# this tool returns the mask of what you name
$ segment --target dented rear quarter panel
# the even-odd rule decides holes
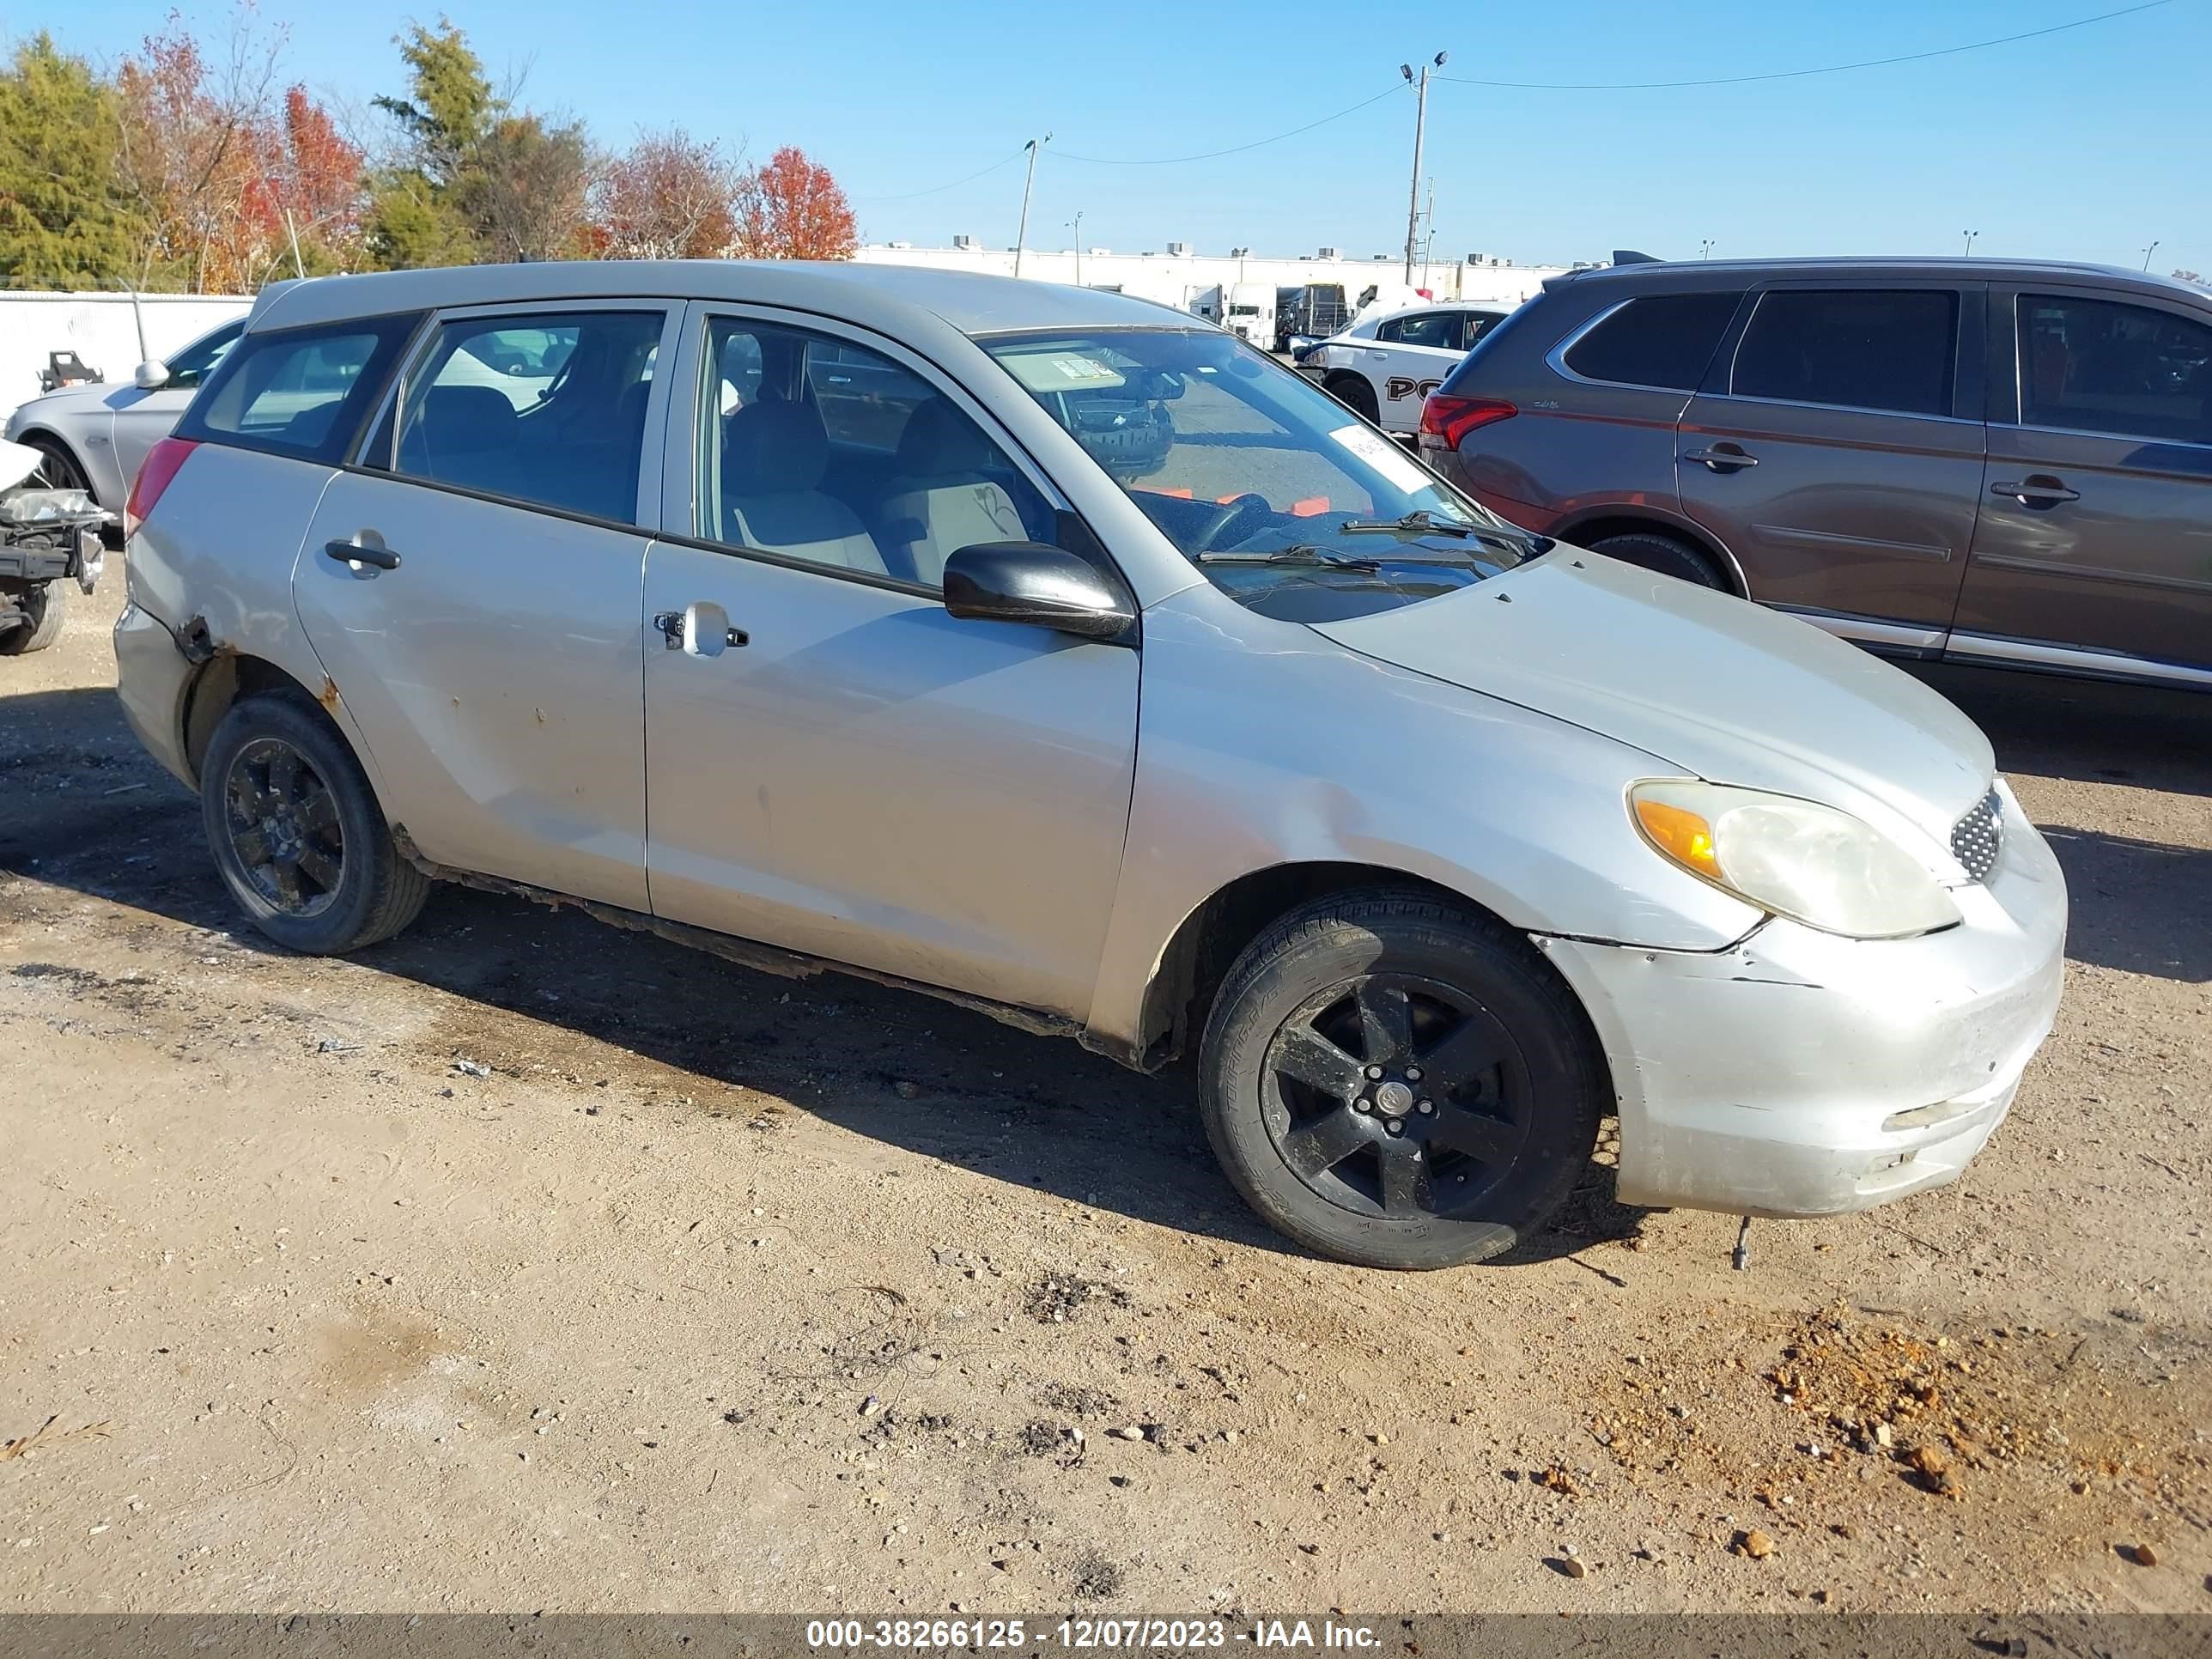
[[[336,718],[378,782],[372,761],[301,625],[292,599],[292,576],[307,531],[334,470],[323,465],[240,448],[209,445],[194,451],[164,492],[158,511],[133,536],[125,555],[130,601],[208,660],[192,677],[195,683],[222,659],[247,656],[267,660],[313,694]],[[186,720],[189,708],[179,708],[175,719]]]

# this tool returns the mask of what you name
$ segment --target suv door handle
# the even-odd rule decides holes
[[[1708,448],[1685,452],[1682,459],[1703,464],[1716,473],[1725,473],[1756,466],[1759,463],[1757,458],[1749,454],[1733,443],[1723,442]]]
[[[2023,481],[1992,483],[1990,489],[1993,495],[2013,499],[2031,508],[2045,508],[2080,500],[2079,492],[2063,485],[2060,480],[2049,475],[2032,475]]]
[[[326,556],[342,563],[372,566],[381,570],[395,570],[401,563],[400,556],[385,546],[374,531],[364,531],[353,539],[334,539],[326,543],[323,550]]]

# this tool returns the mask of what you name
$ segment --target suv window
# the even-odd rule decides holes
[[[198,387],[242,334],[246,324],[242,319],[194,341],[166,362],[169,374],[161,389],[169,390]]]
[[[2080,297],[2021,295],[2018,299],[2021,421],[2026,425],[2212,445],[2212,328],[2159,309]]]
[[[945,560],[962,547],[995,541],[1055,541],[1055,515],[1042,495],[976,422],[921,376],[878,352],[851,342],[749,319],[716,319],[710,323],[705,361],[708,381],[698,441],[697,535],[707,540],[811,564],[939,587]]]
[[[376,398],[398,353],[416,325],[416,314],[359,319],[338,325],[248,333],[216,363],[177,428],[177,435],[331,463],[339,461]]]
[[[392,470],[399,474],[598,519],[635,523],[644,427],[653,361],[665,323],[661,312],[562,313],[515,317],[466,319],[444,324],[421,368],[410,373]]]
[[[1695,390],[1743,295],[1739,292],[1654,295],[1632,300],[1607,316],[1571,347],[1562,360],[1575,374],[1595,381],[1686,392]]]
[[[1378,324],[1376,333],[1377,341],[1442,349],[1457,349],[1461,337],[1459,313],[1432,312],[1391,318]]]
[[[1957,332],[1958,295],[1944,290],[1777,290],[1762,295],[1736,353],[1731,388],[1734,393],[1797,403],[1932,416],[1950,414]]]

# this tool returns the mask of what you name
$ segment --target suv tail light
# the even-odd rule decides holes
[[[1442,447],[1455,450],[1467,434],[1478,428],[1517,416],[1517,406],[1510,401],[1432,393],[1425,401],[1419,422],[1425,447],[1430,439],[1440,440]]]
[[[171,436],[160,440],[149,452],[131,489],[124,515],[124,537],[127,543],[151,512],[191,453],[198,447],[196,441]]]

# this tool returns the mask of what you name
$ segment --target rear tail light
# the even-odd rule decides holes
[[[1424,404],[1419,428],[1425,447],[1431,440],[1440,441],[1440,447],[1455,450],[1468,434],[1481,427],[1516,416],[1517,405],[1507,400],[1462,397],[1433,392]]]
[[[196,441],[171,436],[163,438],[153,447],[133,483],[125,510],[124,528],[125,541],[133,536],[156,504],[189,455],[198,447]]]

